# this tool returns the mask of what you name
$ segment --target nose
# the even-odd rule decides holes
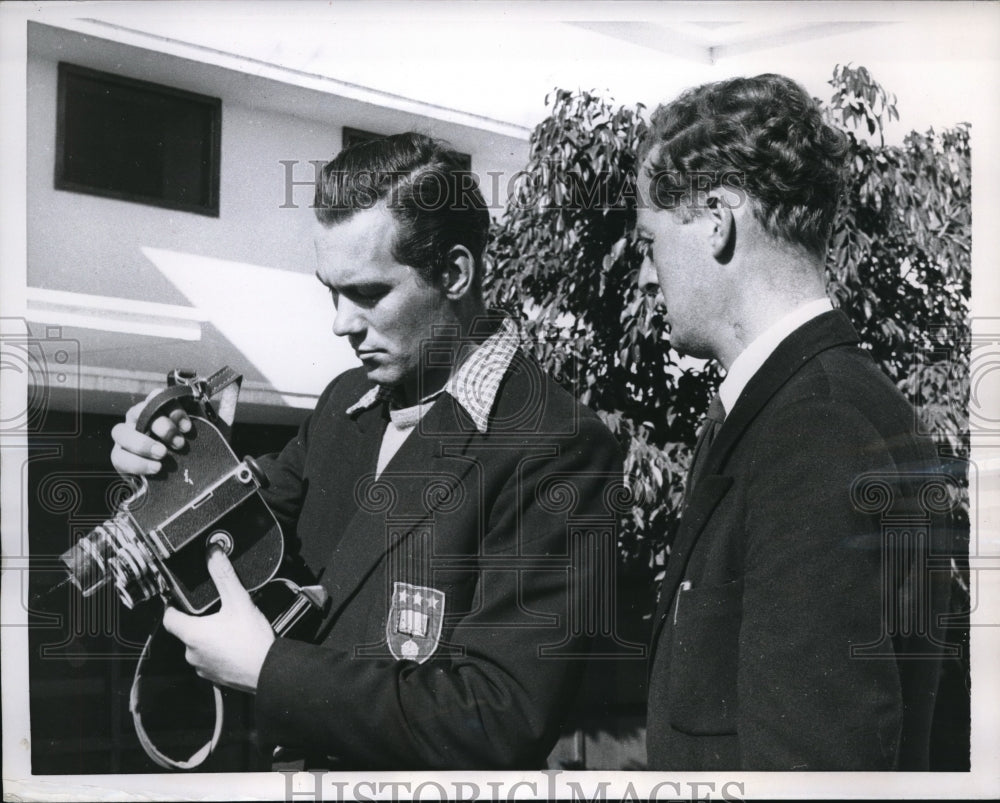
[[[333,326],[334,335],[341,336],[355,335],[364,332],[365,324],[360,308],[342,295],[338,300]]]
[[[637,278],[638,287],[643,292],[649,295],[655,295],[659,289],[659,283],[657,274],[650,258],[647,255],[643,260]]]

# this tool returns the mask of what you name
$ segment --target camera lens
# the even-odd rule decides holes
[[[129,608],[160,593],[165,588],[152,556],[138,537],[126,514],[121,514],[104,522],[78,541],[76,545],[62,555],[61,560],[66,566],[72,581],[86,597],[90,596],[113,577],[121,601]]]
[[[71,580],[85,597],[89,597],[110,579],[110,569],[109,562],[114,554],[114,543],[105,527],[111,522],[105,522],[80,539],[72,548],[63,553],[60,559],[65,564]]]
[[[143,543],[137,536],[126,515],[120,514],[105,525],[115,544],[115,554],[109,563],[114,576],[116,588],[124,604],[131,609],[137,603],[151,598],[161,591],[161,579],[153,558]]]

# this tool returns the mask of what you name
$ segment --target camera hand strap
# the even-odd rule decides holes
[[[171,405],[184,402],[193,404],[217,426],[228,440],[235,413],[243,376],[229,366],[224,366],[205,380],[193,372],[174,369],[167,374],[167,387],[149,399],[137,418],[134,426],[141,432],[146,432],[153,420]]]
[[[130,692],[129,707],[138,739],[146,754],[158,765],[165,768],[187,770],[197,768],[209,757],[217,745],[221,735],[223,720],[223,703],[221,691],[215,684],[210,684],[214,706],[214,723],[212,736],[186,759],[173,759],[156,746],[143,720],[142,689],[145,669],[151,660],[155,662],[154,653],[162,652],[158,661],[169,661],[168,645],[161,638],[157,645],[153,643],[161,628],[162,616],[157,621],[146,641],[138,662]],[[190,677],[195,673],[184,661],[184,665]],[[207,684],[210,682],[197,677],[198,682]]]
[[[237,403],[243,377],[229,366],[225,366],[205,380],[206,394],[216,405],[219,418],[229,426],[233,423]]]

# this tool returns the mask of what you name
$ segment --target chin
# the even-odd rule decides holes
[[[383,385],[395,385],[399,381],[398,377],[391,367],[377,364],[370,366],[363,364],[368,378],[373,382]]]
[[[696,339],[685,339],[682,333],[676,333],[672,330],[670,334],[670,346],[682,356],[691,357],[697,359],[710,359],[714,358],[711,348],[707,346],[704,342]]]
[[[690,354],[691,344],[684,338],[683,333],[678,331],[672,326],[669,333],[669,343],[671,348],[680,354],[686,356]]]

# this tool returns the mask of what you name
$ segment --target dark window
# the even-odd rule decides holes
[[[221,129],[221,100],[153,83],[131,79],[66,63],[59,63],[55,188],[214,216],[219,215],[219,181]]]
[[[386,135],[347,127],[342,128],[342,148],[345,149],[362,143],[384,138]]]
[[[376,133],[348,127],[344,127],[342,131],[342,147],[345,149],[357,144],[383,138],[389,135]],[[455,154],[459,161],[461,168],[466,171],[471,171],[471,155],[462,153],[456,151]]]

